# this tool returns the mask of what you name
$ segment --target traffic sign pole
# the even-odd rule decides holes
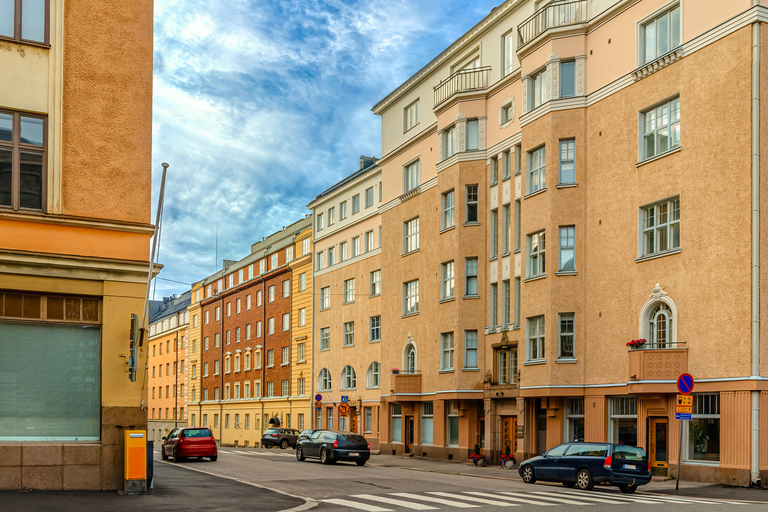
[[[676,410],[676,420],[681,421],[680,425],[678,464],[678,470],[676,482],[676,494],[679,494],[679,485],[681,474],[683,435],[683,429],[684,423],[681,422],[691,420],[692,406],[692,398],[688,396],[693,390],[695,382],[693,377],[687,373],[682,373],[677,380],[677,386],[681,395],[678,396]]]
[[[683,431],[683,424],[681,420],[680,425],[679,447],[678,462],[678,470],[676,482],[676,494],[679,494],[679,485],[681,474],[682,453]]]

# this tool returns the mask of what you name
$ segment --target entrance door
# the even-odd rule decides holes
[[[502,444],[501,449],[503,454],[505,451],[505,447],[510,446],[510,452],[513,456],[517,450],[517,443],[516,432],[517,428],[516,423],[517,417],[513,416],[511,417],[502,417]]]
[[[668,428],[668,418],[650,418],[649,441],[649,458],[653,473],[666,475],[666,468],[668,468],[668,442],[667,438]]]
[[[350,412],[350,432],[358,433],[357,422],[357,412],[356,407],[351,407]]]
[[[414,441],[414,416],[406,416],[406,428],[405,451],[409,453]]]
[[[536,452],[539,456],[546,450],[547,442],[547,420],[546,409],[542,408],[541,399],[536,399],[536,442]]]

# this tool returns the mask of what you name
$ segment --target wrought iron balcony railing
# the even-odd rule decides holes
[[[574,0],[572,1],[558,1],[548,4],[537,11],[518,26],[519,43],[518,48],[522,47],[550,28],[582,23],[586,22],[588,18],[588,0]]]
[[[454,95],[461,92],[481,91],[489,86],[491,66],[484,67],[458,70],[434,87],[434,107],[436,107],[444,102]]]

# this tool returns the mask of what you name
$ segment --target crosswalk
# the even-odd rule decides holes
[[[501,491],[487,492],[476,491],[454,492],[431,491],[415,493],[403,492],[395,492],[381,495],[367,494],[356,494],[341,498],[320,499],[320,502],[335,506],[372,512],[391,512],[398,509],[419,510],[439,510],[444,508],[463,509],[497,507],[579,505],[584,506],[608,504],[613,505],[641,504],[650,505],[698,505],[705,504],[722,506],[732,504],[744,505],[748,503],[706,498],[694,498],[666,495],[654,495],[641,493],[629,495],[611,491],[582,491],[566,489],[559,489],[555,492],[542,490],[538,491],[518,492]]]
[[[259,457],[282,457],[295,458],[295,452],[291,450],[291,451],[276,450],[264,451],[230,450],[218,449],[218,453],[241,455]],[[159,458],[160,454],[160,450],[155,450],[155,453]]]

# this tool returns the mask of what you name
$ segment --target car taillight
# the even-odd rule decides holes
[[[367,448],[369,451],[370,449],[370,445],[366,440]]]
[[[612,458],[611,456],[607,456],[604,462],[604,468],[608,469],[609,468],[611,467],[612,463]]]
[[[335,440],[333,443],[333,448],[338,448],[339,446],[338,440]]]
[[[649,459],[648,464],[648,471],[650,474],[651,470],[651,464]]]

